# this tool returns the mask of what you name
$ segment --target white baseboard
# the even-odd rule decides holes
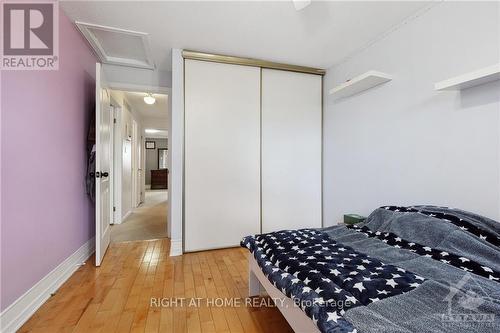
[[[118,224],[120,224],[132,214],[132,210],[129,210],[122,218],[119,222]]]
[[[0,331],[4,333],[13,333],[21,327],[51,295],[94,253],[95,245],[95,238],[92,238],[83,245],[75,252],[67,258],[53,270],[44,277],[25,293],[15,301],[0,314]]]
[[[170,256],[178,256],[183,254],[182,247],[182,241],[181,239],[177,239],[177,240],[172,239],[170,243],[171,243],[170,250]]]

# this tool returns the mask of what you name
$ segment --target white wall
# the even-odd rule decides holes
[[[378,206],[389,204],[430,204],[451,206],[473,211],[498,220],[500,214],[500,81],[457,92],[436,92],[432,83],[497,63],[500,57],[499,34],[499,2],[446,2],[435,6],[428,11],[352,57],[337,67],[328,70],[324,83],[324,208],[325,226],[339,222],[345,213],[368,214]],[[326,94],[333,86],[371,69],[385,72],[395,76],[393,81],[355,96],[336,100]]]
[[[143,128],[148,129],[146,128],[151,128],[159,130],[163,130],[168,131],[169,127],[169,120],[167,115],[171,112],[169,110],[168,113],[165,113],[166,117],[143,117],[142,121],[143,127]],[[146,136],[152,134],[145,133]]]
[[[110,85],[114,89],[123,89],[128,88],[133,89],[136,85],[138,91],[145,91],[147,86],[149,92],[162,92],[169,87],[171,87],[171,73],[167,71],[151,70],[116,65],[104,64],[103,67],[106,77]]]
[[[123,220],[133,209],[132,198],[133,194],[132,193],[132,167],[133,159],[132,146],[133,148],[132,140],[128,140],[128,136],[132,134],[132,126],[133,118],[131,113],[125,102],[125,104],[122,108],[121,128],[122,132],[122,185],[121,208],[122,208],[121,215]]]
[[[169,116],[169,127],[168,131],[169,135],[169,185],[168,194],[170,206],[168,212],[169,216],[169,232],[171,239],[171,255],[178,255],[182,254],[182,237],[183,205],[183,159],[184,127],[184,84],[183,80],[184,72],[184,61],[182,57],[182,50],[178,49],[172,49],[172,84],[171,105]]]

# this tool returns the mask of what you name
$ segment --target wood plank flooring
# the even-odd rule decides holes
[[[80,333],[97,332],[107,333],[116,332],[191,332],[225,332],[229,333],[244,332],[293,332],[277,308],[267,307],[226,306],[222,307],[207,304],[207,300],[214,300],[218,298],[243,298],[248,296],[248,268],[247,261],[248,251],[242,248],[227,249],[192,253],[177,257],[169,257],[169,239],[112,243],[100,268],[94,267],[92,257],[42,306],[18,332],[46,333],[65,332],[76,332]],[[165,306],[161,307],[151,306],[151,297],[169,300],[175,297],[188,299],[200,298],[198,307],[180,306]]]

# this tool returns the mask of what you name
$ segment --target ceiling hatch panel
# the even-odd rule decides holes
[[[133,67],[150,69],[154,69],[155,65],[151,55],[151,53],[148,34],[140,32],[111,27],[104,26],[81,22],[75,22],[80,31],[88,41],[100,59],[103,63]]]

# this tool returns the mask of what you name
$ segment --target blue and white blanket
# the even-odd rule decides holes
[[[403,207],[387,206],[374,211],[363,224],[355,227],[338,226],[322,229],[286,230],[267,234],[244,237],[241,245],[248,248],[271,283],[294,301],[306,313],[322,332],[500,332],[500,251],[498,247],[499,223],[473,214],[457,210],[428,206]]]

